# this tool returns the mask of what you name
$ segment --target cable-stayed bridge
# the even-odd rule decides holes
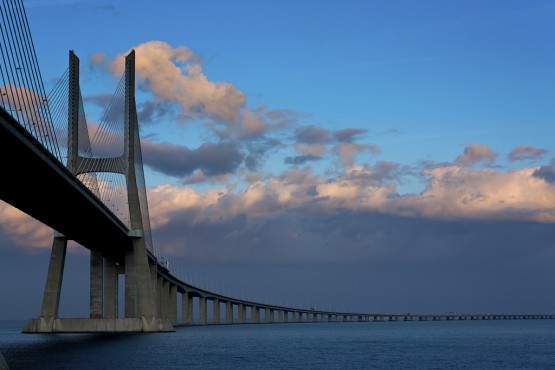
[[[0,78],[0,156],[3,160],[4,172],[11,175],[0,183],[0,198],[55,230],[40,316],[28,321],[23,332],[128,332],[173,331],[176,324],[193,324],[193,311],[197,311],[200,325],[208,324],[208,309],[211,304],[212,324],[326,321],[467,320],[546,318],[555,318],[553,315],[515,314],[458,314],[452,313],[421,315],[357,312],[338,312],[309,308],[289,307],[235,298],[197,287],[178,278],[159,255],[152,241],[135,98],[135,52],[130,52],[125,59],[125,70],[100,123],[91,138],[79,85],[79,58],[69,51],[69,67],[49,94],[45,93],[29,27],[21,1],[5,1],[0,4]],[[58,312],[68,240],[73,240],[90,250],[90,313],[88,318],[59,318]],[[124,277],[123,300],[119,299],[119,275]],[[123,305],[124,316],[119,318],[119,307]]]

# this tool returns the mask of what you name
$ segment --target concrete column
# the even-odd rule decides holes
[[[207,323],[207,311],[206,298],[204,297],[200,297],[199,300],[199,321],[200,325],[206,325]]]
[[[284,312],[283,310],[279,310],[278,313],[278,321],[282,323],[283,321],[284,323]]]
[[[193,300],[192,296],[188,295],[187,300],[188,311],[187,316],[188,321],[187,324],[192,324],[193,322]]]
[[[219,299],[215,298],[214,300],[213,298],[213,323],[216,324],[220,324],[220,303]]]
[[[141,237],[133,239],[133,250],[136,286],[137,292],[137,316],[151,318],[155,317],[155,313],[156,309],[151,281],[151,278],[146,245],[144,239]]]
[[[270,308],[266,308],[265,311],[265,321],[266,323],[270,323],[272,320],[273,313],[271,309]]]
[[[244,324],[245,322],[246,310],[244,304],[242,304],[242,303],[238,305],[238,323],[240,324]]]
[[[9,370],[9,367],[6,361],[1,352],[0,353],[0,370]]]
[[[152,263],[152,264],[149,262],[150,275],[151,279],[152,294],[155,305],[155,316],[160,317],[159,305],[158,282],[158,278],[157,269],[158,267],[156,262]]]
[[[172,284],[170,286],[170,321],[174,326],[177,322],[177,286]]]
[[[284,321],[285,323],[289,322],[289,311],[284,311]]]
[[[299,320],[299,313],[297,311],[293,311],[293,320],[294,322],[298,322]]]
[[[171,313],[170,307],[171,303],[170,290],[170,282],[168,281],[163,281],[163,289],[162,293],[163,301],[163,305],[162,309],[163,315],[162,317],[170,319]]]
[[[163,318],[164,308],[164,297],[163,293],[164,281],[163,277],[159,276],[157,277],[156,290],[156,309],[157,317]]]
[[[163,290],[164,286],[163,281],[163,277],[159,276],[157,278],[156,298],[157,302],[157,316],[161,318],[165,317],[164,316],[164,295]]]
[[[55,236],[53,242],[44,293],[41,311],[41,317],[57,318],[58,314],[59,303],[64,269],[67,246],[67,238],[63,236]]]
[[[260,308],[256,306],[253,306],[251,309],[252,322],[255,323],[259,323],[260,321]]]
[[[103,318],[103,257],[101,252],[93,251],[91,249],[90,254],[90,318]]]
[[[188,300],[189,297],[187,292],[183,292],[182,295],[182,323],[185,324],[189,324],[188,312],[189,298]]]
[[[134,256],[133,251],[126,251],[125,258],[125,318],[133,318],[137,317],[138,313],[137,290],[137,285],[135,277],[135,271],[134,264],[135,260]]]
[[[229,324],[233,324],[233,307],[232,303],[228,301],[227,303],[226,301],[226,323]]]
[[[116,262],[108,259],[104,259],[104,281],[103,318],[116,318],[118,314],[118,275],[116,269]]]
[[[143,220],[137,182],[137,174],[135,170],[136,148],[141,144],[135,141],[139,139],[138,130],[138,122],[136,118],[135,95],[135,55],[133,50],[125,59],[124,112],[124,126],[124,151],[123,156],[127,164],[125,174],[127,184],[127,197],[129,209],[130,235],[132,235],[132,253],[134,260],[135,299],[137,302],[135,306],[135,317],[154,318],[156,309],[151,281],[147,249],[144,237]],[[126,266],[128,259],[126,254]]]

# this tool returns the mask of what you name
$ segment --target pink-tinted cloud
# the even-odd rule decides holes
[[[246,102],[245,95],[231,84],[226,82],[215,82],[209,81],[202,68],[199,57],[188,48],[183,46],[175,48],[162,41],[151,41],[133,47],[136,53],[136,72],[139,78],[139,83],[150,90],[158,100],[171,101],[179,104],[185,115],[194,118],[205,116],[212,116],[219,120],[230,122],[237,122],[240,118],[240,112]],[[112,72],[116,75],[121,75],[124,70],[124,59],[128,52],[118,55],[109,65]],[[101,58],[96,58],[102,62]]]
[[[410,217],[443,220],[511,220],[555,223],[555,185],[534,176],[535,168],[506,171],[499,171],[491,169],[475,170],[456,165],[444,166],[424,170],[423,174],[428,178],[426,189],[420,194],[400,195],[396,187],[396,165],[389,163],[382,163],[375,166],[351,166],[340,176],[331,180],[314,174],[310,169],[288,171],[279,176],[264,180],[252,181],[244,191],[239,193],[223,189],[215,189],[204,193],[167,185],[153,189],[149,195],[153,205],[152,212],[159,225],[171,221],[171,215],[187,210],[192,213],[198,222],[214,222],[241,214],[251,218],[287,211],[301,213],[311,211],[334,213],[340,211],[373,212]]]
[[[532,160],[540,158],[547,153],[547,150],[538,148],[531,146],[520,146],[513,149],[508,155],[508,160],[513,161]]]
[[[17,244],[23,247],[46,248],[50,248],[52,244],[53,230],[31,217],[10,205],[0,200],[0,228]]]
[[[350,166],[354,164],[357,155],[363,153],[370,153],[371,155],[375,155],[380,153],[380,149],[376,146],[372,144],[363,144],[347,143],[343,143],[335,146],[334,150],[339,156],[339,161],[342,165],[346,166]]]
[[[494,164],[497,155],[491,151],[487,145],[481,144],[473,144],[468,146],[464,148],[464,153],[456,158],[456,163],[465,166],[470,166],[482,162],[489,164]]]

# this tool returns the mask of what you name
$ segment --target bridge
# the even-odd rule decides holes
[[[79,84],[79,60],[73,51],[69,51],[69,67],[49,96],[45,93],[23,6],[20,1],[3,1],[0,6],[2,35],[0,69],[0,156],[3,160],[4,172],[12,175],[0,183],[0,199],[23,211],[54,230],[50,260],[39,317],[30,319],[23,329],[24,333],[97,332],[172,332],[177,325],[193,325],[193,312],[198,313],[198,325],[221,324],[307,322],[333,322],[477,320],[554,319],[555,315],[523,314],[482,314],[460,313],[426,314],[403,314],[356,312],[342,312],[276,305],[240,299],[200,288],[178,278],[159,255],[152,242],[135,99],[135,54],[133,50],[125,57],[125,71],[95,135],[90,139]],[[58,312],[68,240],[73,240],[90,250],[90,312],[87,318],[60,318]],[[124,280],[124,299],[119,303],[118,282],[120,275]],[[210,305],[213,314],[209,323],[208,310]],[[118,316],[122,304],[124,317]],[[177,311],[181,306],[181,316]]]

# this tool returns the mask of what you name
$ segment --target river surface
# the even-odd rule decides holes
[[[21,334],[23,321],[0,321],[0,348],[11,370],[24,369],[265,369],[525,369],[555,369],[555,320],[508,320],[502,321],[386,322],[344,323],[294,323],[284,324],[178,327],[174,333],[100,335],[96,334]]]

